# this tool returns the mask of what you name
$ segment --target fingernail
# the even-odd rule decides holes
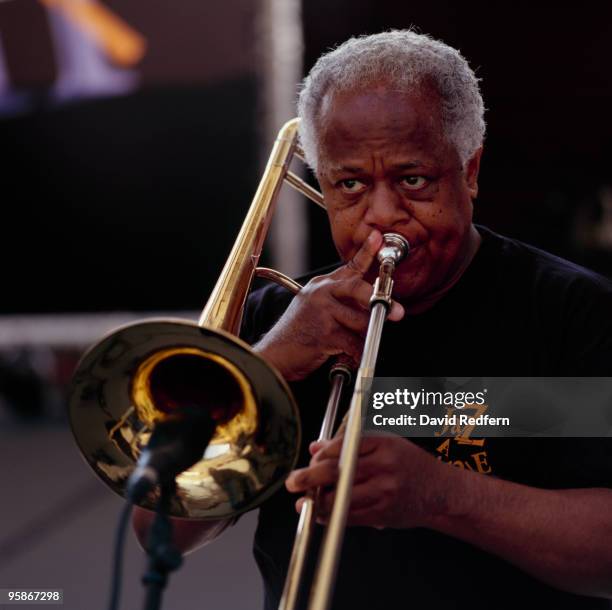
[[[378,241],[379,237],[379,231],[375,229],[369,234],[368,239],[368,244],[373,245]]]
[[[309,450],[311,454],[312,454],[316,453],[319,449],[321,445],[320,442],[316,441],[314,441],[309,444]]]
[[[287,478],[285,482],[285,484],[286,488],[290,491],[292,491],[292,487],[293,488],[297,486],[297,475],[293,473],[291,473]]]

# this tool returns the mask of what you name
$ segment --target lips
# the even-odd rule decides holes
[[[396,231],[397,233],[406,239],[410,247],[410,251],[416,250],[418,248],[423,244],[423,241],[417,237],[413,236],[412,238],[407,235],[404,234]]]

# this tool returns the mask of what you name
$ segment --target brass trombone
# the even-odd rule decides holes
[[[297,293],[301,286],[275,270],[256,268],[281,186],[284,181],[324,208],[323,196],[288,169],[294,155],[302,156],[297,144],[298,119],[291,119],[281,128],[259,185],[235,243],[198,323],[174,319],[160,319],[145,321],[120,328],[90,349],[83,357],[74,375],[69,404],[70,423],[77,442],[88,464],[117,494],[126,495],[126,484],[157,423],[171,419],[181,408],[196,406],[208,410],[215,423],[215,433],[199,462],[176,477],[176,490],[169,507],[170,516],[198,519],[227,519],[254,508],[273,495],[296,464],[301,433],[297,406],[282,375],[237,337],[248,292],[255,274],[266,277]],[[408,253],[408,244],[401,235],[387,234],[379,255],[380,269],[371,301],[372,315],[349,414],[341,457],[337,501],[332,512],[311,602],[312,610],[325,610],[328,606],[348,509],[360,435],[363,380],[372,377],[382,328],[391,301],[392,277],[396,264]],[[281,608],[287,610],[294,609],[315,511],[315,496],[304,503]],[[339,364],[332,369],[332,390],[320,438],[331,438],[340,393],[350,372]],[[138,504],[153,510],[157,497],[151,492]]]
[[[393,274],[397,265],[409,254],[410,246],[403,236],[393,233],[383,235],[384,243],[376,256],[380,265],[370,301],[370,318],[360,365],[355,375],[355,385],[349,409],[343,421],[344,437],[338,464],[339,476],[336,488],[336,496],[322,544],[310,594],[308,610],[329,610],[351,498],[351,491],[359,453],[364,401],[368,397],[369,384],[374,376],[380,341],[385,320],[392,303]],[[308,495],[303,502],[285,583],[278,610],[295,610],[301,590],[308,549],[313,533],[316,514],[317,492]],[[341,361],[331,368],[330,376],[332,387],[318,440],[329,440],[332,435],[337,411],[344,385],[350,378],[351,372]]]
[[[298,412],[292,395],[282,376],[238,337],[245,301],[253,278],[283,179],[322,205],[322,196],[290,172],[288,167],[296,148],[298,119],[286,123],[279,132],[264,173],[230,255],[197,324],[190,321],[173,319],[155,319],[122,327],[99,342],[83,356],[74,375],[69,403],[69,415],[74,436],[86,460],[96,473],[117,493],[125,496],[127,481],[156,424],[170,418],[184,406],[198,405],[210,410],[216,425],[215,433],[201,460],[176,478],[176,493],[170,505],[170,516],[200,519],[226,519],[254,508],[275,492],[296,464],[301,433]],[[277,272],[263,271],[290,288],[294,283]],[[149,494],[140,504],[153,510],[156,502],[155,494]]]

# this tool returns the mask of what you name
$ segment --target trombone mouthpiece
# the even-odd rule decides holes
[[[380,264],[389,259],[396,265],[404,259],[410,253],[410,244],[402,235],[395,233],[387,233],[383,235],[383,245],[376,256]]]

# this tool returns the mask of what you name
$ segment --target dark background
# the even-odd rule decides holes
[[[257,3],[234,0],[210,9],[199,2],[164,3],[110,2],[111,7],[147,37],[150,47],[140,67],[141,89],[129,95],[54,106],[47,99],[47,87],[54,74],[53,51],[43,34],[40,7],[29,0],[19,0],[28,7],[27,36],[18,36],[17,1],[0,4],[0,25],[14,82],[30,96],[27,112],[0,119],[0,164],[3,210],[0,258],[3,262],[1,313],[74,311],[196,309],[202,306],[226,257],[256,187],[260,163],[261,69],[255,43]],[[352,35],[413,26],[460,49],[481,78],[488,128],[475,219],[497,230],[612,275],[611,252],[579,244],[573,238],[577,215],[595,222],[602,213],[599,204],[600,190],[610,183],[612,131],[609,116],[612,99],[611,42],[612,22],[602,4],[446,2],[434,1],[423,4],[358,0],[310,0],[303,2],[304,63],[307,70],[321,53]],[[312,206],[309,265],[316,268],[335,258],[323,214]]]

